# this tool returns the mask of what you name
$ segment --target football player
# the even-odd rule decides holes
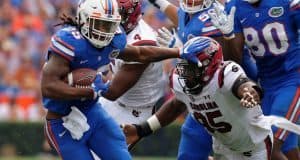
[[[223,47],[225,55],[227,55],[227,47],[224,42],[225,42],[221,32],[217,28],[213,26],[208,15],[209,10],[213,7],[212,4],[216,0],[179,0],[180,8],[170,3],[166,0],[149,0],[149,2],[162,11],[171,21],[177,28],[179,40],[183,43],[196,36],[208,36],[213,38],[219,42]],[[202,125],[198,125],[196,121],[192,117],[188,114],[181,129],[181,137],[177,159],[181,160],[190,159],[206,159],[212,150],[212,140],[210,135],[205,130]],[[177,40],[173,34],[165,28],[161,28],[163,29],[158,30],[158,41],[161,46],[169,47],[173,47],[176,43],[178,44]],[[226,60],[229,57],[225,56]]]
[[[194,55],[205,47],[201,41],[190,44],[184,45],[183,48],[173,49],[154,47],[149,46],[145,47],[136,47],[129,45],[126,46],[126,36],[119,26],[121,19],[118,10],[118,5],[116,0],[81,0],[78,6],[76,20],[67,16],[63,18],[65,26],[57,31],[52,37],[47,56],[47,61],[44,66],[42,72],[41,87],[43,99],[43,103],[47,111],[45,127],[45,133],[50,143],[64,160],[89,160],[93,159],[90,149],[94,151],[101,159],[131,159],[127,149],[125,138],[119,126],[100,106],[97,99],[107,90],[108,85],[103,83],[101,75],[97,75],[95,80],[91,87],[72,87],[62,80],[73,70],[80,68],[88,68],[96,70],[108,64],[110,60],[116,57],[129,61],[137,61],[145,63],[170,58],[183,57],[197,63],[197,60]]]
[[[234,53],[240,53],[244,45],[247,45],[256,61],[258,72],[258,77],[261,85],[265,93],[262,102],[262,108],[265,115],[275,115],[284,117],[293,122],[297,122],[299,118],[300,88],[300,75],[299,71],[300,67],[300,49],[299,42],[300,16],[300,0],[278,0],[274,1],[258,0],[232,0],[227,4],[228,15],[217,5],[215,5],[215,14],[211,14],[212,22],[231,40],[229,41]],[[272,159],[279,159],[300,160],[300,155],[298,149],[298,136],[283,129],[273,128],[274,134],[274,148],[272,155]]]
[[[299,134],[300,127],[283,118],[272,116],[268,117],[263,115],[262,111],[259,104],[263,93],[259,86],[255,83],[248,79],[243,70],[238,64],[232,61],[223,61],[222,49],[218,43],[212,39],[207,37],[195,37],[187,42],[193,43],[194,40],[200,39],[204,41],[209,39],[209,47],[197,55],[203,66],[200,67],[184,60],[177,63],[176,68],[171,76],[171,86],[175,94],[174,98],[167,102],[152,116],[146,121],[140,124],[130,125],[125,125],[124,132],[127,137],[130,141],[135,141],[139,138],[150,134],[154,131],[169,124],[179,115],[187,109],[198,123],[202,124],[213,137],[214,160],[270,160],[270,156],[272,147],[272,136],[271,125],[276,124],[280,127],[284,127]]]
[[[162,62],[150,63],[143,64],[136,62],[127,62],[120,59],[115,59],[110,63],[113,74],[111,85],[109,89],[100,100],[103,105],[105,110],[120,124],[125,123],[138,123],[146,119],[152,115],[155,110],[155,104],[163,94],[162,66]],[[127,35],[127,44],[135,46],[156,46],[156,33],[142,18],[140,1],[124,0],[118,0],[120,9],[121,17],[122,15],[121,25],[124,29]]]
[[[150,63],[145,64],[134,62],[127,62],[120,59],[115,59],[110,64],[113,74],[110,89],[99,99],[102,106],[119,124],[132,123],[139,123],[149,118],[157,110],[155,105],[164,93],[164,84],[162,66],[162,62]],[[127,44],[138,46],[156,46],[156,32],[142,19],[141,4],[139,0],[134,1],[132,0],[118,0],[120,12],[122,18],[121,25],[124,29],[127,35]]]

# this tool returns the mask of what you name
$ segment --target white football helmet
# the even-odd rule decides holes
[[[180,6],[182,10],[188,13],[192,14],[209,8],[215,1],[216,0],[180,0]]]
[[[118,4],[116,0],[80,0],[77,10],[77,21],[80,27],[80,31],[83,36],[88,39],[91,44],[97,48],[101,48],[109,44],[113,38],[119,26],[121,20],[121,16],[119,14],[118,8]]]

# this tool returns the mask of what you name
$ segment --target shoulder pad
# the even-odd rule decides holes
[[[75,56],[75,53],[79,50],[84,50],[85,45],[86,41],[84,38],[77,29],[76,27],[66,27],[57,31],[51,38],[51,42],[49,50],[55,53],[60,55],[68,60],[72,60]]]
[[[111,43],[112,47],[116,49],[119,49],[121,51],[125,48],[127,43],[126,36],[125,32],[120,32],[122,33],[115,34],[115,35]]]

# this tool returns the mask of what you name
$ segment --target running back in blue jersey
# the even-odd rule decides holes
[[[285,117],[291,121],[295,122],[299,119],[300,95],[300,52],[299,35],[298,31],[300,27],[300,0],[275,0],[271,1],[267,0],[261,0],[258,6],[254,7],[248,2],[241,0],[232,0],[226,5],[228,11],[230,7],[235,5],[237,9],[235,15],[235,33],[243,33],[246,44],[250,50],[256,61],[258,69],[258,76],[261,84],[265,92],[262,104],[262,108],[265,115],[276,115]],[[297,143],[298,141],[297,136],[281,129],[273,128],[274,136],[279,139],[285,142],[282,149],[285,152],[298,147]]]
[[[45,134],[49,142],[56,150],[63,160],[93,160],[93,158],[90,150],[93,150],[97,155],[103,159],[108,159],[129,160],[131,157],[128,151],[125,137],[119,126],[117,124],[102,108],[98,102],[98,98],[91,100],[59,100],[43,97],[43,105],[48,109],[48,113],[51,112],[64,116],[69,114],[71,110],[70,107],[77,107],[84,115],[86,117],[89,128],[82,136],[79,140],[73,139],[69,131],[62,125],[65,123],[62,118],[54,119],[47,119],[45,127]],[[115,57],[121,51],[125,48],[126,42],[126,35],[122,32],[116,34],[111,42],[108,46],[101,48],[94,48],[89,41],[81,36],[76,27],[69,26],[59,30],[52,38],[47,57],[47,61],[51,54],[56,54],[69,61],[69,66],[71,70],[79,68],[85,68],[98,69],[108,64],[109,64],[111,58]]]
[[[79,32],[77,28],[72,26],[68,26],[59,30],[56,34],[52,36],[50,46],[48,51],[47,60],[50,54],[56,54],[64,58],[70,62],[70,66],[71,70],[79,68],[90,68],[96,70],[100,68],[109,64],[110,60],[114,57],[121,51],[125,48],[126,44],[126,35],[120,31],[120,33],[115,35],[112,41],[108,46],[101,48],[96,48],[91,45]],[[92,105],[97,102],[97,99],[93,100],[79,101],[81,100],[65,101],[60,101],[47,98],[43,98],[43,102],[45,107],[53,112],[58,113],[65,115],[70,112],[70,106],[77,105],[82,107]]]

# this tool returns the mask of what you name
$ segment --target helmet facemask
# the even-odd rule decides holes
[[[199,67],[195,64],[192,63],[185,60],[181,60],[183,61],[177,63],[176,68],[177,72],[179,76],[178,81],[179,79],[179,83],[183,89],[183,91],[187,94],[197,95],[198,94],[202,91],[203,86],[204,86],[201,80],[204,73],[204,69],[203,67]]]
[[[179,76],[178,80],[185,93],[195,95],[199,94],[202,90],[204,86],[208,84],[223,61],[223,56],[222,49],[218,42],[208,37],[194,37],[196,38],[209,39],[209,44],[210,45],[197,55],[198,60],[201,62],[202,66],[200,67],[196,64],[183,60],[176,65],[176,69]]]
[[[79,5],[77,12],[77,17],[78,23],[80,27],[80,31],[83,36],[88,39],[90,43],[94,46],[98,48],[101,48],[106,46],[110,43],[114,36],[120,24],[121,18],[117,9],[118,8],[117,3],[115,0],[100,0],[100,1],[102,5],[98,5],[99,3],[98,1],[92,0],[87,0],[80,4]],[[102,6],[108,6],[106,5],[110,5],[110,10]],[[110,4],[104,5],[109,2]]]
[[[182,10],[186,12],[191,14],[207,9],[213,4],[214,0],[180,0],[180,6]]]
[[[96,47],[99,48],[101,48],[108,45],[110,43],[114,36],[116,31],[119,26],[120,22],[120,19],[108,19],[102,18],[90,17],[86,19],[87,23],[82,26],[81,29],[82,34]]]

